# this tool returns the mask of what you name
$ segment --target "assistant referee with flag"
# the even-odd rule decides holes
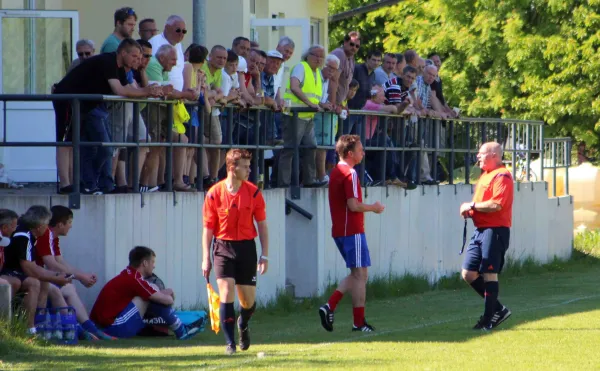
[[[202,269],[204,277],[208,280],[212,265],[210,257],[210,247],[212,243],[215,271],[220,299],[220,318],[227,345],[226,354],[230,355],[236,353],[236,344],[234,338],[235,313],[234,308],[234,285],[237,290],[240,307],[240,315],[237,320],[240,350],[247,350],[250,346],[250,341],[248,323],[255,309],[256,286],[257,270],[263,275],[268,270],[268,231],[266,221],[266,205],[262,194],[258,188],[247,180],[250,173],[251,153],[242,149],[232,149],[227,152],[226,159],[227,178],[216,184],[207,192],[203,209],[203,235],[202,239],[203,253]],[[259,260],[255,242],[258,235],[263,249]],[[254,225],[255,220],[258,226],[258,234]]]
[[[505,254],[509,246],[510,230],[512,219],[513,189],[513,179],[511,174],[504,166],[502,162],[503,152],[500,144],[493,142],[489,142],[482,145],[477,155],[482,174],[477,184],[472,202],[462,204],[460,208],[460,215],[465,218],[472,218],[476,228],[466,252],[462,268],[462,277],[485,300],[484,312],[473,329],[487,331],[497,326],[504,321],[511,315],[511,311],[502,305],[498,300],[499,289],[498,276],[503,267]]]

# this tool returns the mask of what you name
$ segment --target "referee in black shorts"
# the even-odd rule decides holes
[[[236,352],[236,344],[234,338],[235,313],[234,308],[234,284],[236,288],[240,305],[240,314],[237,320],[240,350],[247,350],[250,346],[250,340],[248,323],[255,309],[256,285],[257,271],[264,275],[268,268],[268,231],[266,221],[266,207],[264,199],[259,189],[247,180],[250,173],[251,153],[242,149],[232,149],[227,152],[226,159],[227,178],[213,186],[206,195],[203,211],[203,235],[202,239],[203,255],[202,269],[204,277],[208,280],[212,265],[210,257],[210,247],[212,242],[215,271],[220,298],[220,318],[227,345],[226,354],[231,355]],[[259,259],[254,238],[259,236],[262,248],[262,252]],[[254,221],[258,224],[258,234],[255,228]]]

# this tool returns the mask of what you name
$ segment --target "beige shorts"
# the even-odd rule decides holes
[[[113,142],[133,142],[133,103],[115,102],[108,105],[111,121],[111,133]],[[138,137],[140,141],[150,141],[150,138],[147,138],[147,129],[141,114],[140,116]]]
[[[209,123],[204,125],[204,135],[207,140],[207,144],[222,144],[222,133],[221,124],[219,116],[213,116],[212,114],[208,115],[208,113],[205,117],[205,123]]]

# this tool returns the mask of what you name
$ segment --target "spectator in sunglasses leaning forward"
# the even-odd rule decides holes
[[[169,83],[172,84],[174,89],[178,91],[183,91],[184,80],[183,76],[183,72],[185,60],[181,42],[182,42],[187,32],[185,20],[181,17],[176,15],[172,15],[167,18],[163,33],[157,35],[148,40],[152,44],[152,48],[155,54],[162,45],[169,44],[176,48],[177,62],[175,66],[174,65],[169,73]]]

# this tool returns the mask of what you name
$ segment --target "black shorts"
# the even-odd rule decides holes
[[[72,130],[71,126],[72,122],[71,111],[71,107],[68,101],[53,101],[53,105],[55,113],[55,133],[57,142],[68,142],[72,141]]]
[[[257,257],[256,244],[254,240],[229,241],[216,239],[213,245],[214,265],[215,273],[217,278],[233,278],[238,285],[243,285],[256,286],[257,264],[258,260]]]
[[[509,246],[510,230],[508,227],[495,227],[491,228],[480,228],[476,229],[467,248],[462,268],[471,271],[476,271],[480,273],[500,273],[505,263],[505,254]]]
[[[0,276],[5,276],[18,278],[21,282],[25,281],[28,277],[29,276],[26,276],[24,272],[20,271],[12,270],[3,270],[1,271],[0,272]]]

